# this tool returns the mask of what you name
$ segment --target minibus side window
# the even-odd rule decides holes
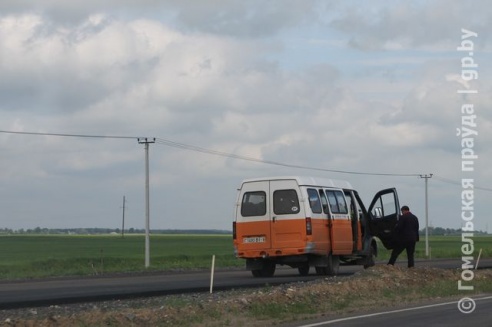
[[[336,213],[338,213],[338,206],[335,195],[333,191],[327,191],[326,194],[328,198],[328,200],[330,207],[331,212]]]
[[[346,201],[344,196],[342,192],[340,191],[326,191],[326,195],[327,195],[330,206],[330,209],[332,213],[339,213],[344,214],[348,213]]]
[[[344,194],[340,191],[336,191],[335,193],[336,195],[339,208],[339,213],[348,213],[348,211],[346,201]]]
[[[358,215],[356,214],[355,205],[351,194],[350,191],[346,191],[345,193],[346,199],[348,203],[348,208],[350,208],[350,216],[352,220],[356,220],[358,219]]]
[[[243,217],[260,216],[264,216],[266,213],[266,193],[262,191],[257,191],[255,192],[246,192],[243,196],[241,208],[241,214]]]
[[[313,213],[322,213],[322,209],[320,199],[318,193],[315,189],[310,188],[308,189],[307,189],[309,200],[310,206]]]
[[[294,214],[299,213],[300,209],[299,206],[299,202],[297,192],[294,190],[276,190],[273,194],[273,209],[274,213],[278,215],[285,214]]]
[[[321,200],[323,211],[325,214],[329,214],[328,206],[328,202],[325,195],[324,191],[321,189],[320,188],[319,192]]]

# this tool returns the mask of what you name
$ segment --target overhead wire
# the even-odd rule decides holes
[[[328,172],[348,174],[359,175],[386,176],[413,177],[419,176],[419,174],[386,173],[366,172],[343,170],[329,169],[317,167],[299,165],[291,164],[245,156],[214,150],[209,149],[187,144],[177,142],[160,138],[156,138],[156,144],[160,144],[177,148],[214,155],[236,159],[273,165],[291,168],[303,169],[308,170]]]
[[[442,177],[438,176],[434,176],[432,177],[441,182],[455,185],[460,186],[462,186],[462,182],[461,181],[457,181]],[[481,190],[486,191],[492,192],[492,188],[490,188],[479,186],[473,185],[473,189]]]
[[[235,159],[272,165],[298,169],[299,169],[346,174],[357,175],[379,176],[400,177],[420,177],[422,174],[410,173],[388,173],[368,172],[332,169],[308,166],[292,164],[246,156],[210,149],[188,144],[178,142],[167,139],[159,138],[155,138],[155,144],[167,146],[185,150]],[[11,134],[19,134],[41,136],[73,137],[86,138],[126,139],[133,139],[138,140],[146,137],[132,136],[102,135],[72,134],[64,133],[29,132],[13,131],[0,130],[0,133]],[[461,186],[461,182],[434,175],[433,178],[438,181]],[[474,186],[474,189],[492,192],[492,188],[488,188],[479,186]]]
[[[35,135],[40,136],[49,136],[68,137],[89,138],[99,138],[120,139],[135,139],[138,137],[121,136],[101,135],[97,135],[75,134],[55,133],[33,132],[9,131],[1,130],[0,130],[0,133],[11,134]]]

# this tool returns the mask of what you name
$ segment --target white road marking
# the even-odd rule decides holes
[[[456,301],[448,302],[422,306],[410,308],[401,309],[368,314],[357,316],[336,319],[334,320],[330,320],[323,322],[299,326],[300,327],[314,327],[327,325],[342,322],[359,319],[364,318],[377,316],[401,312],[417,310],[435,307],[448,305],[453,304],[457,304],[458,300]],[[481,298],[474,298],[475,301],[483,300],[492,299],[492,296],[489,296]]]

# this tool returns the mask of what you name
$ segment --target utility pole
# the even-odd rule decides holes
[[[125,208],[126,199],[124,195],[123,197],[123,204],[122,208],[123,212],[122,217],[122,228],[121,235],[122,233],[122,238],[124,238],[125,219],[125,210],[126,206]]]
[[[425,180],[425,221],[426,225],[425,230],[425,252],[427,259],[429,256],[429,249],[428,230],[428,179],[432,178],[433,174],[428,174],[423,175],[420,175],[420,178],[424,178]]]
[[[155,138],[150,140],[147,138],[139,138],[138,141],[139,144],[145,144],[145,172],[146,176],[145,189],[146,214],[145,227],[146,232],[145,233],[145,266],[147,269],[150,265],[150,216],[149,203],[150,205],[149,196],[149,143],[155,143]]]

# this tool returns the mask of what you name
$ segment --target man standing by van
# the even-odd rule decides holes
[[[406,250],[408,261],[408,268],[414,267],[414,255],[416,242],[420,241],[419,240],[419,225],[418,218],[411,213],[408,206],[403,206],[401,209],[401,215],[395,228],[394,235],[395,245],[392,251],[390,259],[387,265],[394,265],[398,256],[400,255],[403,250]]]

